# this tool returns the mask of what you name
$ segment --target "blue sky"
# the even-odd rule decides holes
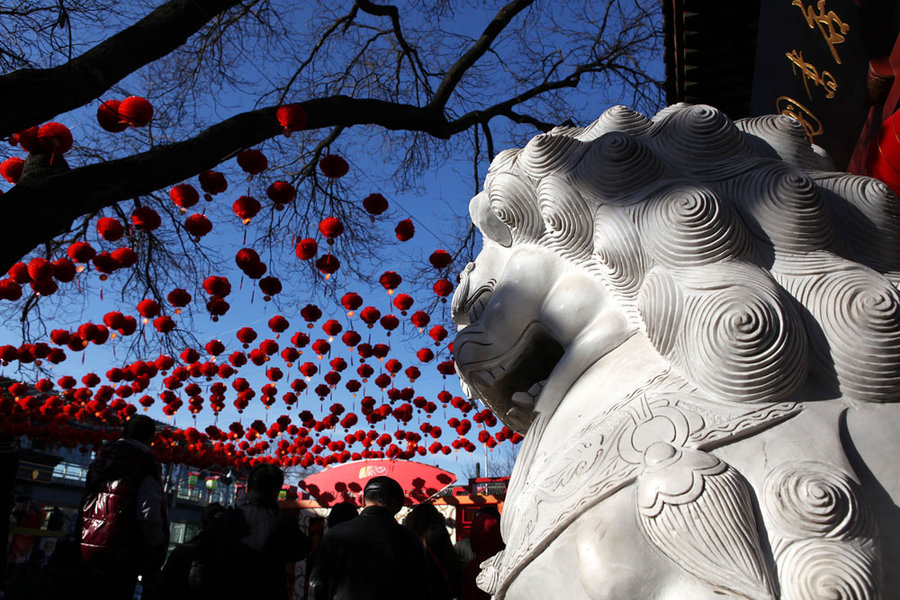
[[[200,294],[193,289],[192,317],[176,315],[181,327],[190,328],[199,342],[198,351],[209,339],[219,339],[227,346],[219,361],[241,348],[234,335],[238,328],[251,325],[259,334],[257,341],[274,336],[265,324],[272,315],[283,314],[292,325],[278,340],[282,347],[296,330],[314,337],[298,313],[307,302],[319,305],[325,313],[313,331],[321,334],[320,324],[331,317],[349,328],[345,311],[333,300],[352,290],[385,314],[391,311],[404,321],[377,280],[382,271],[395,270],[405,278],[398,291],[412,295],[417,301],[412,311],[431,306],[432,324],[443,324],[452,334],[440,347],[407,323],[388,338],[378,325],[370,331],[356,319],[354,328],[366,338],[392,345],[391,357],[420,368],[423,375],[414,383],[416,394],[433,401],[442,388],[462,396],[456,377],[441,378],[433,366],[448,357],[446,346],[453,336],[448,304],[437,303],[429,285],[438,275],[427,263],[428,256],[439,247],[450,251],[467,225],[467,205],[476,188],[471,156],[462,138],[452,144],[450,153],[432,156],[429,169],[413,173],[409,181],[400,182],[396,175],[401,148],[391,148],[379,132],[358,128],[347,132],[329,150],[347,158],[352,170],[328,192],[356,203],[364,230],[356,233],[373,242],[371,256],[352,256],[337,245],[334,252],[344,265],[357,264],[368,276],[359,278],[342,269],[327,281],[301,265],[293,254],[292,240],[315,235],[314,220],[305,230],[277,228],[269,268],[282,279],[286,291],[273,302],[264,302],[259,291],[234,267],[233,254],[243,246],[260,247],[269,234],[264,224],[281,216],[272,210],[262,190],[277,176],[266,171],[249,183],[231,159],[219,167],[229,178],[229,191],[188,211],[204,210],[214,222],[214,232],[203,241],[213,264],[198,271],[199,282],[207,275],[228,275],[233,287],[230,312],[215,323],[204,312]],[[102,283],[96,272],[85,272],[72,284],[64,285],[61,293],[41,301],[41,314],[33,314],[32,336],[40,341],[40,329],[73,328],[85,321],[101,322],[104,313],[115,309],[135,316],[135,297],[121,294],[127,275],[118,272]],[[253,84],[196,96],[197,120],[208,123],[263,104],[258,91],[282,75],[285,64],[246,58],[236,75]],[[77,143],[69,159],[74,166],[92,161],[85,146],[108,143],[112,156],[130,147],[157,143],[188,129],[173,127],[128,131],[117,138],[98,130],[94,116],[98,102],[56,118],[70,127]],[[287,373],[277,385],[279,401],[267,411],[256,401],[239,416],[232,404],[234,393],[230,385],[225,409],[217,419],[222,429],[236,419],[246,426],[256,418],[270,422],[285,413],[293,417],[305,408],[321,413],[322,403],[310,392],[288,412],[279,398],[290,380],[298,376],[296,364],[289,369],[278,355],[263,367],[244,367],[238,372],[258,390],[266,382],[264,370],[273,363]],[[102,376],[107,369],[138,357],[128,354],[129,339],[117,338],[79,354],[68,352],[69,359],[48,372],[53,381],[65,373],[79,378],[90,370]],[[614,103],[631,103],[625,91],[596,81],[566,95],[576,124],[585,125]],[[445,18],[444,27],[454,30],[457,41],[478,33],[495,8],[471,4]],[[102,99],[138,94],[162,101],[165,94],[152,69],[143,70],[125,80]],[[290,140],[278,139],[261,146],[273,166],[291,164],[307,138],[299,134]],[[484,459],[479,443],[473,456],[463,452],[419,458],[462,475],[474,461]],[[231,202],[246,192],[258,198],[266,208],[250,225],[241,225],[231,211]],[[325,407],[336,401],[357,413],[362,391],[353,398],[342,386],[360,363],[357,355]],[[376,191],[387,197],[392,208],[372,222],[361,211],[361,199]],[[496,119],[495,137],[496,151],[522,142],[527,129],[510,127]],[[6,318],[0,326],[0,343],[18,344],[22,333],[9,308],[0,307]],[[457,436],[445,422],[451,416],[461,417],[456,410],[439,410],[429,419],[442,427],[441,443],[448,444]],[[397,221],[412,217],[417,232],[411,241],[399,243],[392,232]],[[661,79],[663,70],[661,56],[643,56],[639,60]],[[25,379],[38,377],[33,371],[19,371],[14,364],[0,369],[0,375]],[[439,357],[425,366],[413,354],[421,347],[431,347]],[[185,405],[171,421],[183,428],[195,424]],[[86,238],[98,248],[111,249],[122,244],[100,242],[92,226]],[[207,406],[196,418],[196,427],[201,429],[215,420]],[[374,427],[380,433],[397,431],[398,423],[392,417]],[[364,390],[381,402],[381,394],[370,380]],[[405,429],[415,432],[425,416],[418,414]],[[549,19],[546,8],[535,10],[530,19]],[[158,401],[148,414],[165,421]],[[483,153],[477,167],[482,179],[488,165]],[[451,281],[465,265],[464,260],[451,266]],[[411,385],[401,371],[396,377],[398,388]],[[298,362],[319,361],[306,349]],[[310,386],[318,384],[328,367],[323,364]],[[3,148],[0,158],[19,154],[15,148]],[[297,203],[300,207],[308,196],[302,189]],[[210,383],[199,381],[206,397]],[[369,358],[378,375],[381,364]],[[151,327],[145,326],[149,337],[157,336]],[[466,436],[474,442],[477,427]],[[337,339],[332,347],[344,349]]]

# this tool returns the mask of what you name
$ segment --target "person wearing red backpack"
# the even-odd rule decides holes
[[[156,576],[166,556],[169,534],[168,514],[162,486],[160,464],[149,448],[155,434],[155,422],[147,416],[137,414],[126,423],[122,438],[101,448],[88,470],[85,493],[81,506],[81,553],[96,582],[92,595],[93,600],[132,600],[139,574],[146,582]]]

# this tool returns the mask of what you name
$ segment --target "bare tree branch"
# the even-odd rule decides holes
[[[427,79],[427,72],[419,57],[418,51],[410,45],[404,36],[397,7],[392,5],[378,5],[368,0],[357,0],[355,5],[365,12],[375,16],[386,16],[390,17],[396,39],[403,52],[403,56],[408,58],[414,71],[421,76],[416,78],[425,88],[426,91],[430,96],[432,93],[431,87]]]
[[[133,71],[169,53],[183,44],[188,38],[216,15],[237,4],[239,0],[171,0],[132,26],[106,40],[89,51],[59,67],[47,69],[21,69],[0,78],[0,138],[45,121],[56,115],[81,106],[95,98]]]
[[[490,49],[491,45],[497,37],[517,14],[532,4],[534,0],[513,0],[499,11],[470,49],[454,63],[446,73],[430,103],[434,107],[443,108],[456,88],[465,73],[482,56]]]

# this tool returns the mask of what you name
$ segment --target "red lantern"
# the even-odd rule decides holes
[[[260,289],[263,292],[265,300],[270,300],[272,296],[279,294],[283,288],[280,279],[274,276],[269,276],[261,279],[259,283]]]
[[[300,353],[295,347],[288,346],[281,351],[281,355],[289,367],[290,365],[300,357]]]
[[[267,356],[273,355],[278,351],[279,347],[278,343],[274,340],[270,339],[264,339],[260,344],[259,349]]]
[[[402,281],[402,277],[397,273],[393,271],[386,271],[379,277],[379,283],[390,293],[399,286]]]
[[[412,297],[406,294],[400,294],[395,297],[393,302],[394,306],[401,311],[401,314],[405,315],[407,310],[412,307],[414,301]]]
[[[322,312],[317,306],[312,304],[307,304],[309,305],[304,306],[300,311],[301,316],[310,324],[309,327],[312,327],[312,323],[318,320],[322,316]]]
[[[29,283],[31,280],[26,263],[18,262],[11,266],[8,272],[9,277],[16,283],[21,284]]]
[[[327,276],[329,276],[338,270],[340,266],[339,260],[333,255],[322,255],[316,262],[316,268],[321,272]]]
[[[447,330],[441,325],[435,325],[429,332],[429,336],[438,344],[445,339],[448,335]]]
[[[238,153],[237,158],[238,165],[246,172],[252,176],[262,172],[268,167],[268,162],[266,157],[260,150],[254,149],[248,149]]]
[[[22,296],[22,289],[20,285],[11,279],[2,279],[0,282],[0,299],[15,301],[19,300]]]
[[[118,268],[118,264],[109,252],[101,252],[94,257],[92,262],[96,270],[104,274],[113,273]]]
[[[242,221],[245,225],[250,223],[252,218],[261,211],[261,204],[254,198],[250,196],[240,196],[233,204],[233,211]]]
[[[14,185],[17,184],[22,174],[25,162],[24,160],[18,157],[12,157],[0,163],[0,176],[2,176],[10,183]]]
[[[430,255],[429,260],[433,267],[440,270],[446,268],[452,262],[452,258],[450,254],[444,250],[440,249],[435,251]]]
[[[226,314],[230,308],[230,304],[222,298],[213,295],[206,303],[206,307],[211,316],[213,321],[217,321],[219,316]]]
[[[175,324],[171,317],[165,315],[156,318],[153,322],[154,327],[161,333],[165,334],[171,332],[175,328]]]
[[[430,316],[426,312],[422,311],[417,311],[409,318],[413,325],[420,329],[426,327],[430,322]]]
[[[225,351],[225,347],[223,343],[219,340],[213,340],[208,341],[204,348],[210,356],[217,356],[221,354]]]
[[[120,114],[119,109],[121,102],[118,100],[108,100],[103,102],[98,106],[97,113],[97,120],[101,128],[109,132],[116,133],[123,131],[128,128],[128,123],[123,120]]]
[[[337,321],[332,319],[328,319],[322,326],[323,331],[330,336],[334,336],[341,332],[342,328],[341,324]]]
[[[50,338],[53,343],[57,345],[64,345],[68,343],[70,336],[70,332],[65,329],[56,329],[51,331]]]
[[[314,363],[310,362],[306,362],[300,365],[299,369],[302,374],[308,378],[312,377],[318,372],[318,368]]]
[[[58,284],[52,278],[47,280],[40,280],[31,282],[31,287],[35,293],[44,296],[52,295],[54,293],[58,290]]]
[[[318,246],[315,240],[311,238],[306,238],[298,241],[295,251],[298,258],[302,260],[308,260],[314,257],[318,251]]]
[[[53,274],[56,279],[61,282],[69,282],[73,280],[76,274],[77,270],[74,263],[69,258],[61,257],[53,261]]]
[[[257,332],[253,329],[249,327],[242,327],[237,331],[236,336],[239,341],[243,344],[244,348],[247,348],[257,337]]]
[[[306,346],[309,342],[309,337],[305,333],[297,331],[292,337],[291,342],[292,345],[298,348],[302,348]]]
[[[146,319],[156,317],[160,312],[160,306],[154,299],[144,299],[137,304],[137,309],[140,315]]]
[[[102,217],[97,220],[96,228],[99,235],[106,241],[116,241],[124,235],[125,229],[121,222],[117,219],[112,217]]]
[[[87,263],[91,261],[96,254],[96,252],[88,242],[81,241],[72,243],[67,250],[67,256],[77,263]]]
[[[208,294],[222,298],[223,298],[229,295],[231,291],[231,285],[228,279],[222,276],[210,276],[205,279],[202,287]]]
[[[443,299],[447,296],[451,294],[453,290],[453,284],[449,280],[445,279],[441,279],[436,281],[433,285],[433,290],[435,294]]]
[[[362,305],[363,301],[361,297],[357,293],[353,292],[349,292],[342,296],[341,301],[342,306],[347,310],[351,312],[347,314],[352,315],[352,311],[356,310]]]
[[[125,315],[118,311],[110,311],[104,315],[103,320],[104,324],[111,329],[120,329],[124,324]]]
[[[49,122],[39,128],[37,135],[37,142],[41,149],[45,152],[52,155],[60,155],[65,153],[72,147],[73,141],[72,135],[70,131],[65,125],[55,122]]]
[[[279,180],[274,182],[268,186],[266,193],[268,198],[274,203],[277,209],[282,209],[287,204],[294,201],[297,193],[293,185],[288,182]]]
[[[49,261],[41,257],[34,257],[29,262],[27,266],[27,271],[32,281],[43,281],[48,280],[53,277],[54,271],[53,264]]]
[[[397,224],[395,230],[396,238],[402,242],[407,241],[413,237],[415,232],[415,228],[411,219],[405,219]]]
[[[399,320],[395,315],[389,314],[381,317],[380,322],[381,325],[386,331],[391,332],[399,326]]]
[[[167,299],[170,304],[175,307],[185,307],[191,300],[191,295],[185,290],[181,288],[175,288],[167,295]]]
[[[133,127],[141,127],[146,125],[152,120],[153,114],[153,108],[151,104],[147,99],[137,96],[131,96],[121,101],[117,108],[119,114],[123,120]]]
[[[333,240],[339,236],[344,232],[344,227],[341,221],[335,217],[327,217],[320,222],[318,227],[323,236],[332,244]]]
[[[322,339],[317,339],[312,343],[311,348],[317,355],[322,356],[326,354],[330,351],[330,344],[326,340]]]
[[[213,227],[212,222],[204,215],[199,213],[188,216],[184,223],[184,228],[189,234],[198,238],[202,237],[210,233]]]
[[[116,268],[129,268],[136,264],[138,258],[137,255],[131,247],[123,247],[115,250],[109,254],[114,262],[115,260]]]
[[[321,159],[319,163],[319,168],[326,177],[334,179],[342,177],[348,173],[349,169],[349,165],[345,159],[335,154],[328,154]]]
[[[427,348],[423,348],[418,350],[416,354],[417,358],[422,362],[426,363],[431,361],[434,357],[433,351]]]
[[[131,216],[131,222],[136,228],[142,231],[149,232],[158,228],[161,224],[161,219],[158,213],[150,207],[146,206],[141,206],[134,210]]]
[[[360,317],[370,328],[380,319],[381,313],[375,307],[369,306],[360,311]]]
[[[257,252],[250,248],[243,248],[236,253],[235,260],[238,267],[246,274],[252,278],[259,278],[265,271],[265,265],[263,265]]]
[[[210,170],[200,173],[198,177],[201,187],[206,194],[213,195],[226,191],[228,186],[225,176],[219,172]]]
[[[389,205],[388,202],[382,194],[374,193],[365,198],[363,201],[363,207],[368,213],[374,216],[380,215],[387,210]]]
[[[10,136],[10,143],[13,145],[19,144],[22,148],[24,150],[30,153],[36,151],[39,147],[37,137],[39,130],[39,126],[33,126]]]
[[[361,336],[357,332],[350,330],[352,331],[346,331],[342,336],[342,342],[346,345],[351,348],[357,345],[361,340]]]
[[[278,333],[284,332],[289,326],[289,322],[284,316],[280,315],[275,315],[269,319],[268,324],[269,327],[273,332]]]
[[[279,107],[276,112],[276,117],[283,130],[285,136],[288,138],[291,132],[304,129],[307,125],[307,116],[303,107],[299,104],[287,104]]]
[[[183,209],[189,208],[195,205],[199,200],[199,194],[192,185],[185,183],[180,183],[170,189],[169,195],[175,205]]]

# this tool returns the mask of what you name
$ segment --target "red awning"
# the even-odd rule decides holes
[[[339,502],[350,501],[362,506],[362,492],[369,479],[378,476],[388,476],[399,482],[407,498],[407,504],[421,503],[457,480],[454,474],[436,467],[411,461],[383,459],[356,461],[332,467],[309,476],[298,483],[298,487],[306,491],[324,506]]]

